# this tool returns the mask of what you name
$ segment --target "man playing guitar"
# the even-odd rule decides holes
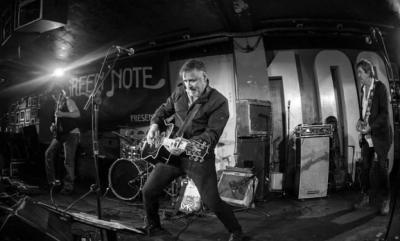
[[[158,212],[159,204],[158,200],[162,194],[165,187],[176,178],[185,174],[193,181],[199,192],[203,202],[219,219],[230,233],[229,241],[242,241],[242,229],[230,207],[221,200],[218,192],[214,149],[224,129],[229,117],[228,103],[226,98],[215,89],[209,86],[209,81],[204,63],[198,60],[189,60],[181,67],[180,74],[183,81],[166,101],[155,112],[151,120],[150,128],[146,138],[146,143],[157,145],[162,126],[167,118],[174,116],[176,126],[180,128],[170,143],[164,142],[171,137],[161,139],[169,153],[175,160],[169,161],[167,165],[163,160],[157,163],[147,180],[142,190],[146,221],[145,231],[151,236],[164,235]]]
[[[375,78],[374,70],[370,61],[363,59],[356,64],[357,75],[361,83],[362,89],[361,99],[362,109],[362,115],[356,126],[357,131],[361,134],[360,142],[362,159],[361,164],[361,185],[363,194],[360,202],[354,204],[355,208],[360,208],[372,204],[374,200],[379,197],[381,201],[380,213],[384,215],[388,214],[389,210],[389,183],[387,163],[388,154],[392,141],[391,127],[389,122],[388,101],[387,91],[385,85],[380,81]]]
[[[80,133],[76,119],[80,117],[80,112],[75,102],[66,96],[66,92],[64,90],[60,90],[58,100],[53,96],[57,101],[54,115],[55,121],[51,124],[50,129],[53,133],[53,138],[45,153],[45,158],[47,181],[51,187],[59,183],[56,179],[54,162],[60,147],[63,146],[64,150],[64,165],[66,170],[66,174],[63,180],[63,187],[60,193],[67,195],[72,193],[74,189],[75,169],[75,155],[79,140]]]

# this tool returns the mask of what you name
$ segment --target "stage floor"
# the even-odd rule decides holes
[[[279,193],[270,193],[264,200],[255,202],[255,207],[244,209],[234,207],[236,216],[243,227],[246,240],[263,241],[315,241],[378,240],[384,236],[388,221],[388,216],[380,216],[375,209],[352,210],[352,203],[356,200],[357,192],[348,190],[331,193],[325,198],[297,200],[291,197],[283,196]],[[191,215],[185,215],[181,213],[174,214],[173,203],[167,195],[161,204],[162,225],[172,234],[173,237],[149,238],[134,232],[117,231],[117,240],[125,241],[146,240],[222,241],[228,240],[229,235],[223,226],[212,212],[205,211]],[[86,194],[90,189],[90,184],[79,184],[73,195],[67,196],[55,193],[52,201],[49,193],[41,188],[29,194],[14,194],[14,197],[26,197],[36,203],[44,204],[68,214],[77,213],[87,217],[97,217],[97,197],[95,193]],[[126,201],[117,198],[112,192],[102,193],[100,200],[102,219],[135,228],[142,227],[144,220],[144,214],[142,205],[140,201],[140,195],[136,200]],[[69,230],[82,240],[101,240],[98,232],[89,227],[86,231],[84,227],[73,227]],[[30,240],[37,240],[32,236]],[[18,233],[18,227],[15,228]]]

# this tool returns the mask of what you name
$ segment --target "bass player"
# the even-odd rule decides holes
[[[56,178],[55,167],[54,163],[61,146],[63,146],[64,152],[64,164],[66,172],[63,182],[63,186],[60,193],[64,195],[70,195],[74,190],[75,168],[75,156],[77,148],[79,142],[80,132],[78,127],[77,120],[80,116],[80,112],[74,100],[66,96],[66,92],[64,90],[60,90],[59,96],[56,102],[56,109],[54,115],[54,121],[50,127],[50,129],[53,134],[53,138],[45,153],[45,168],[48,182],[50,186],[58,185],[58,181]]]

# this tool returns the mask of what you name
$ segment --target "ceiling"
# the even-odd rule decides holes
[[[97,54],[104,55],[106,49],[113,45],[121,45],[125,47],[133,47],[139,52],[158,47],[162,48],[171,44],[178,45],[192,41],[203,40],[220,36],[241,36],[262,34],[282,36],[290,34],[335,33],[357,34],[368,31],[370,26],[378,26],[385,30],[396,29],[400,26],[397,0],[390,1],[380,0],[311,0],[305,1],[289,0],[135,0],[68,0],[68,18],[65,26],[45,32],[15,32],[5,45],[0,48],[0,90],[5,89],[12,85],[41,75],[57,64],[71,64],[85,57]],[[12,0],[1,0],[0,9],[6,4]]]

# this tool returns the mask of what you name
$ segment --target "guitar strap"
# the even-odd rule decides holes
[[[181,137],[189,124],[193,119],[197,112],[198,112],[201,105],[200,103],[195,104],[195,105],[190,113],[185,119],[182,125],[178,130],[176,133],[177,138],[178,137]]]

